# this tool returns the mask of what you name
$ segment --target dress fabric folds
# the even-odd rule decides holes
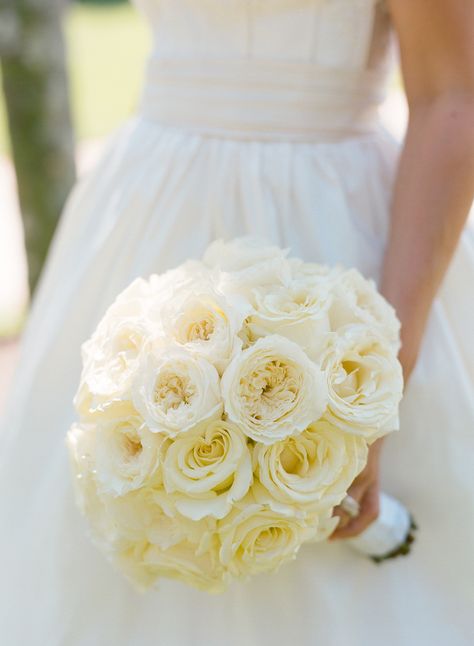
[[[62,218],[24,337],[20,361],[1,431],[0,480],[0,641],[7,646],[284,646],[291,644],[306,646],[467,646],[474,643],[473,603],[474,487],[474,312],[473,303],[474,242],[472,229],[465,231],[430,318],[419,360],[402,404],[400,431],[387,438],[382,465],[383,488],[411,509],[421,527],[413,554],[377,567],[341,542],[303,547],[297,559],[273,575],[262,575],[219,596],[210,596],[165,579],[157,590],[140,596],[106,561],[87,538],[85,524],[75,506],[64,437],[74,417],[72,400],[80,375],[80,348],[118,292],[137,276],[166,270],[189,258],[198,258],[212,239],[252,234],[287,248],[304,260],[358,267],[364,275],[378,278],[388,233],[390,197],[400,147],[382,127],[378,114],[390,71],[391,31],[387,9],[377,0],[139,0],[138,4],[150,19],[155,39],[138,112],[113,136],[97,168],[75,188]]]

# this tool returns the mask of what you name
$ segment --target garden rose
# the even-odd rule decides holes
[[[292,280],[298,281],[302,280],[309,284],[320,285],[332,285],[333,283],[344,270],[341,266],[337,265],[333,267],[313,262],[305,262],[299,258],[292,257],[288,259],[291,271]]]
[[[261,285],[286,285],[291,279],[291,271],[287,256],[288,251],[275,246],[267,245],[258,239],[251,237],[246,237],[227,242],[218,239],[209,246],[204,256],[204,264],[211,268],[217,269],[221,272],[220,283],[221,290],[228,294],[233,293],[247,295],[253,287]]]
[[[169,299],[182,290],[186,290],[209,280],[212,274],[212,272],[200,262],[195,260],[189,260],[176,267],[171,269],[161,274],[152,274],[149,278],[148,283],[151,296],[150,301],[150,311],[153,318],[161,318],[161,308],[166,304]]]
[[[331,322],[331,328],[336,331],[345,325],[359,322],[367,325],[389,341],[396,353],[400,347],[400,323],[393,308],[382,295],[378,292],[374,281],[366,279],[355,268],[340,273],[333,286],[334,299],[329,314]]]
[[[88,520],[90,531],[96,543],[107,553],[113,550],[111,539],[115,536],[115,529],[109,515],[103,497],[99,494],[95,473],[95,457],[96,429],[94,425],[74,424],[68,432],[66,440],[72,471],[76,502],[81,512]]]
[[[141,486],[155,478],[160,464],[160,449],[165,439],[164,435],[150,432],[141,418],[136,415],[114,422],[106,423],[96,429],[95,461],[96,477],[101,491],[113,495],[122,495]]]
[[[303,279],[293,281],[286,287],[264,287],[254,288],[251,293],[251,301],[255,312],[247,318],[246,325],[249,330],[249,337],[254,339],[271,334],[279,334],[293,341],[303,348],[310,358],[316,360],[327,343],[330,327],[328,313],[332,300],[331,294],[325,282],[316,283]]]
[[[216,268],[225,272],[239,272],[261,263],[265,263],[276,259],[286,262],[288,251],[284,250],[277,246],[269,245],[259,238],[251,236],[244,236],[230,241],[216,240],[208,246],[203,257],[203,262],[207,267]]]
[[[121,496],[111,496],[103,495],[102,499],[109,517],[114,526],[115,534],[114,540],[119,543],[123,541],[136,542],[147,542],[165,549],[184,540],[199,543],[206,536],[215,529],[215,521],[204,521],[198,522],[189,520],[170,508],[163,489],[159,487],[151,487],[145,486]]]
[[[322,416],[327,404],[327,388],[324,376],[321,371],[306,355],[298,345],[279,335],[271,335],[261,339],[238,355],[227,368],[222,378],[222,389],[225,405],[225,411],[229,419],[241,427],[245,434],[256,441],[269,444],[288,436],[297,434]]]
[[[132,393],[134,405],[152,432],[161,432],[172,437],[188,430],[204,419],[219,417],[222,410],[222,403],[219,390],[219,378],[216,369],[208,362],[177,346],[158,346],[143,354],[137,377],[132,386]]]
[[[82,418],[92,417],[96,414],[105,412],[110,403],[127,397],[127,393],[139,364],[140,351],[155,331],[147,316],[148,307],[144,296],[149,293],[145,281],[137,280],[124,293],[119,296],[110,308],[92,336],[82,347],[83,368],[80,385],[74,401],[76,409]]]
[[[195,542],[184,538],[176,541],[174,536],[167,544],[144,540],[122,540],[117,543],[115,550],[108,555],[110,559],[136,587],[144,591],[156,585],[160,578],[164,577],[179,580],[198,589],[213,593],[220,592],[224,589],[226,582],[225,572],[219,560],[218,545],[216,536],[208,540]]]
[[[398,428],[398,407],[403,393],[403,379],[401,366],[388,341],[373,332],[363,324],[347,325],[334,340],[332,345],[326,352],[321,363],[327,377],[329,400],[325,417],[334,425],[348,432],[362,435],[369,441]]]
[[[174,295],[163,308],[161,316],[165,335],[190,351],[212,363],[221,374],[233,357],[242,348],[242,342],[238,335],[244,319],[251,310],[249,304],[237,296],[231,297],[225,297],[210,281],[197,281],[187,288],[181,290]]]
[[[219,593],[225,589],[227,582],[223,568],[219,561],[217,540],[215,540],[204,547],[188,541],[183,541],[164,550],[156,545],[146,545],[142,555],[143,563],[154,578],[165,577],[181,581],[198,589],[211,593]],[[134,554],[132,561],[134,567],[137,560]]]

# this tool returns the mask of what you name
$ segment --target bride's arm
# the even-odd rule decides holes
[[[409,106],[409,125],[394,187],[390,233],[384,260],[381,289],[394,306],[402,323],[402,346],[400,357],[407,380],[415,364],[430,308],[453,254],[474,197],[474,0],[388,0],[390,9],[400,45],[403,75]],[[351,522],[341,511],[341,524],[332,537],[345,538],[361,533],[378,515],[380,440],[370,449],[368,466],[356,480],[349,493],[361,503],[361,514]]]
[[[410,374],[415,362],[431,305],[451,259],[474,197],[474,2],[470,0],[390,0],[389,3],[400,44],[402,68],[409,107],[409,125],[393,194],[391,228],[385,256],[381,289],[395,307],[402,324],[402,347],[400,358],[407,378]]]

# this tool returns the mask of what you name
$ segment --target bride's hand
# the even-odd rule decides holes
[[[381,444],[382,440],[378,440],[370,447],[367,465],[355,480],[348,491],[348,494],[358,502],[360,506],[360,512],[357,516],[353,518],[339,506],[335,508],[334,514],[340,517],[340,521],[336,529],[331,536],[329,540],[344,539],[356,536],[363,532],[378,516],[379,512],[379,496],[380,492],[379,481],[379,459]]]

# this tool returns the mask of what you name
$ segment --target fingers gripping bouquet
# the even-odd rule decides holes
[[[74,470],[78,504],[88,520],[93,538],[112,562],[142,589],[151,586],[161,577],[174,577],[206,591],[221,591],[234,579],[276,569],[295,556],[304,542],[325,540],[339,521],[332,513],[366,463],[369,443],[398,427],[398,407],[402,394],[402,371],[397,359],[399,326],[393,310],[370,283],[354,270],[332,269],[290,258],[280,248],[263,246],[247,238],[225,243],[218,241],[209,246],[202,262],[190,261],[162,275],[134,281],[115,301],[83,348],[83,371],[75,402],[80,421],[68,432],[68,444]],[[379,547],[377,530],[366,550]],[[393,548],[384,523],[385,547]]]

